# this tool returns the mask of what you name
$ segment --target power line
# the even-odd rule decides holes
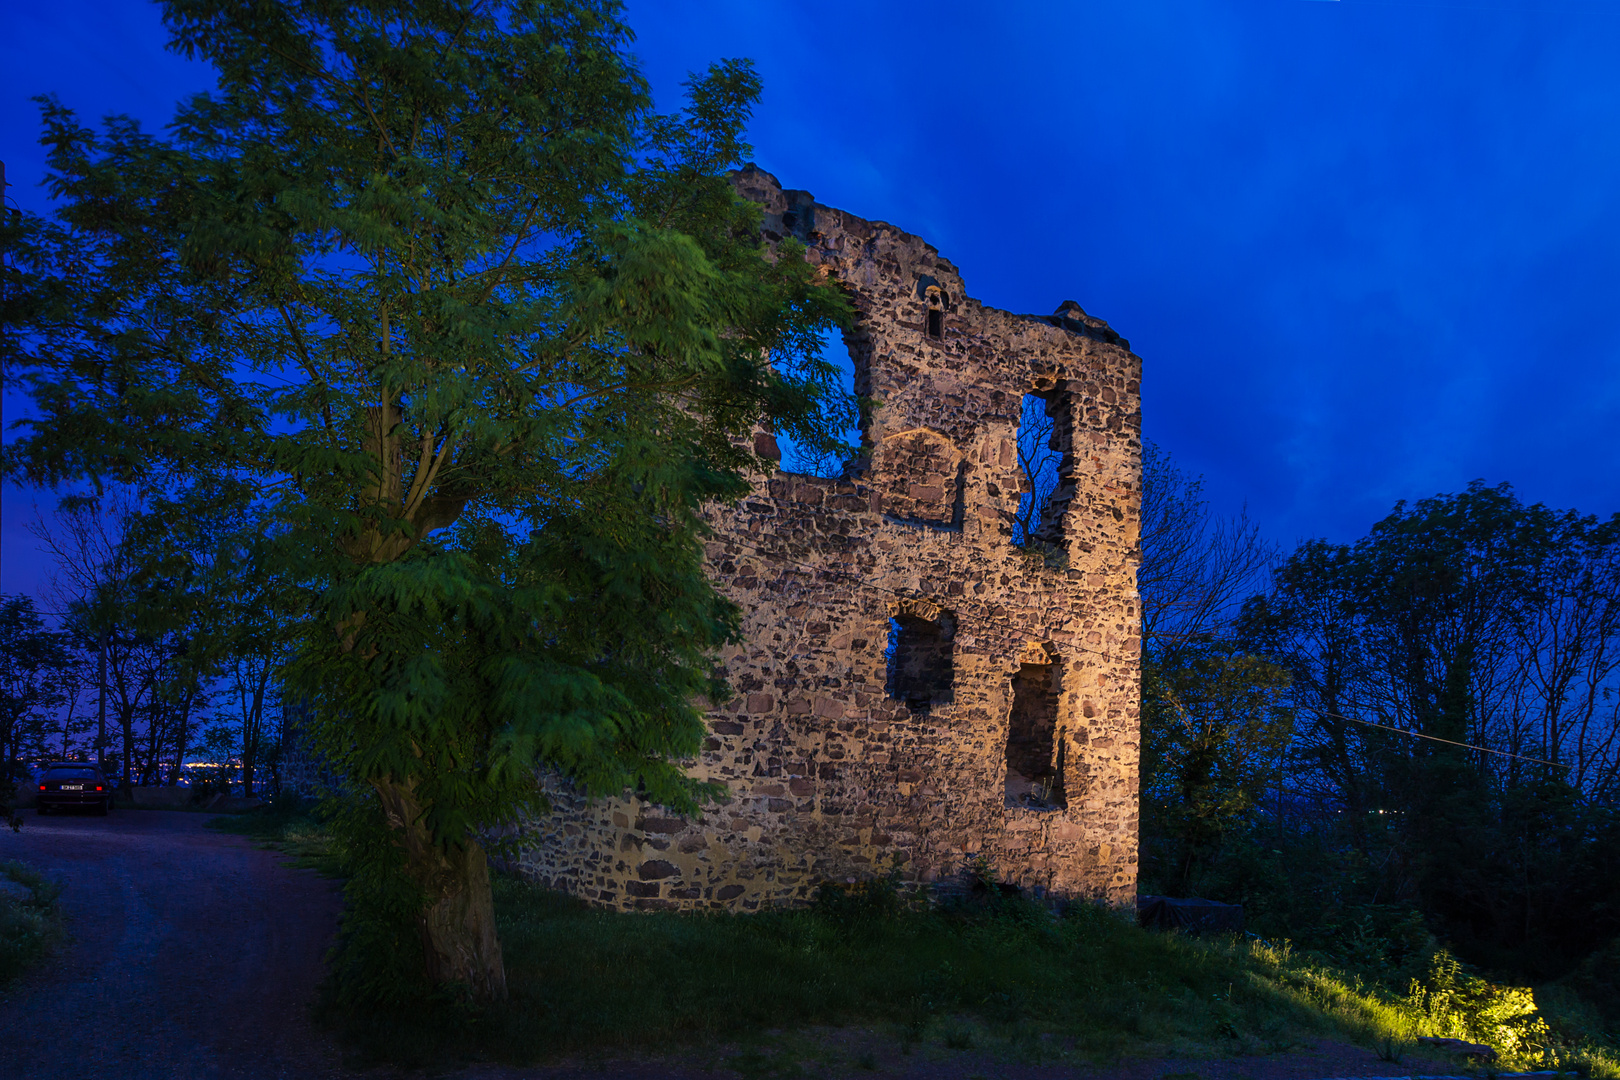
[[[1566,769],[1571,765],[1526,756],[1446,739],[1418,732],[1333,713],[1324,713],[1325,716],[1378,728],[1413,737],[1425,739],[1459,747]]]

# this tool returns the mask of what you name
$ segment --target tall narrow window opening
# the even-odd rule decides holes
[[[1054,497],[1059,490],[1067,431],[1064,403],[1055,392],[1024,394],[1016,441],[1021,495],[1018,510],[1014,518],[1012,540],[1014,545],[1028,548],[1035,541],[1051,542],[1061,535],[1061,510]]]
[[[1022,664],[1012,679],[1012,700],[1006,749],[1006,805],[1046,810],[1062,809],[1066,804],[1062,780],[1062,747],[1057,731],[1059,675],[1056,661],[1043,664]]]
[[[926,332],[929,337],[937,340],[943,337],[944,296],[941,289],[935,285],[930,285],[926,287],[925,296],[927,305],[926,320]]]
[[[819,349],[815,353],[798,358],[783,356],[775,359],[778,369],[790,380],[831,389],[829,415],[836,426],[836,436],[841,446],[817,441],[808,430],[784,430],[776,433],[776,441],[781,453],[781,469],[786,472],[837,479],[843,477],[848,461],[858,455],[862,440],[855,359],[837,329],[822,332]]]
[[[953,645],[954,623],[949,615],[942,613],[937,619],[928,619],[901,612],[890,618],[888,646],[885,651],[887,674],[886,696],[903,701],[913,712],[928,712],[933,706],[951,703],[954,699]]]

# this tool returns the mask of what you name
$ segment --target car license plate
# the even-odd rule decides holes
[[[60,786],[59,790],[66,791],[80,791],[84,790],[84,785],[81,784],[75,785],[64,784]]]

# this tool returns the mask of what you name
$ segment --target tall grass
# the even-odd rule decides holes
[[[1347,1040],[1397,1058],[1418,1053],[1414,1041],[1424,1035],[1490,1039],[1501,1051],[1500,1068],[1572,1058],[1541,1024],[1539,1041],[1504,1038],[1453,1010],[1431,1010],[1434,992],[1369,987],[1291,956],[1289,948],[1241,938],[1207,940],[1148,932],[1109,910],[1082,904],[1058,914],[1023,900],[995,897],[948,907],[861,913],[839,905],[747,915],[606,912],[503,876],[494,885],[511,997],[504,1006],[479,1012],[446,1004],[435,1023],[347,1015],[343,1026],[376,1056],[416,1062],[447,1054],[529,1062],[580,1052],[654,1053],[747,1040],[765,1031],[850,1023],[878,1029],[903,1048],[923,1042],[952,1047],[1055,1040],[1081,1057],[1102,1061],[1125,1055],[1276,1054],[1323,1037]],[[1620,1078],[1612,1060],[1589,1048],[1580,1055],[1588,1075]]]
[[[1099,1061],[1126,1055],[1274,1054],[1325,1036],[1350,1041],[1399,1060],[1421,1036],[1458,1037],[1495,1046],[1501,1067],[1577,1063],[1586,1075],[1620,1080],[1620,1063],[1599,1039],[1580,1042],[1546,1023],[1527,990],[1494,986],[1438,953],[1424,978],[1402,988],[1382,985],[1252,937],[1201,939],[1141,930],[1127,917],[1100,907],[1078,904],[1059,911],[990,890],[948,905],[905,904],[883,881],[855,889],[829,888],[816,908],[748,914],[611,913],[501,875],[493,883],[511,1000],[498,1007],[477,1010],[447,994],[424,1009],[359,1011],[329,1001],[323,1014],[369,1055],[410,1064],[457,1056],[529,1062],[579,1053],[658,1053],[747,1041],[762,1032],[856,1023],[905,1048],[925,1042],[945,1047],[1041,1041]],[[319,824],[304,813],[284,813],[277,824],[266,814],[254,835],[282,841],[331,865],[342,854],[320,844]],[[249,818],[222,826],[247,833]]]
[[[37,871],[20,861],[0,861],[0,875],[23,889],[0,889],[0,986],[7,984],[42,960],[62,935],[61,921],[57,902],[60,888]]]
[[[290,798],[276,800],[260,808],[236,814],[217,816],[206,824],[214,830],[248,837],[293,856],[297,865],[314,869],[331,876],[343,876],[343,859],[333,836],[322,819],[319,801]]]

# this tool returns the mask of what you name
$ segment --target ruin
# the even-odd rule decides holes
[[[710,735],[691,775],[726,783],[731,799],[686,819],[628,796],[588,803],[559,781],[547,784],[555,813],[533,825],[516,868],[529,879],[612,908],[751,909],[810,900],[821,881],[869,878],[897,864],[907,880],[948,883],[976,862],[1035,894],[1134,903],[1137,871],[1139,611],[1136,584],[1140,468],[1139,361],[1123,338],[1070,301],[1049,316],[1019,315],[985,307],[969,297],[958,269],[917,236],[820,205],[751,165],[734,178],[740,194],[763,205],[766,240],[796,236],[854,302],[858,322],[846,335],[858,395],[876,402],[861,434],[863,454],[834,479],[776,471],[736,505],[715,508],[708,556],[717,587],[744,611],[744,640],[721,657],[736,696],[709,712]],[[1020,495],[1035,486],[1019,467],[1018,428],[1026,394],[1044,399],[1055,475],[1021,545],[1014,542]],[[774,439],[762,431],[755,445],[774,457]]]

